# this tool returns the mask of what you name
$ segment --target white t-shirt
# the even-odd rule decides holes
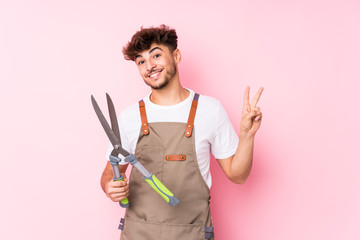
[[[194,122],[195,142],[195,146],[198,163],[201,173],[205,181],[210,189],[212,182],[210,171],[210,150],[216,159],[222,159],[227,158],[235,154],[238,144],[239,139],[230,121],[226,112],[218,100],[208,96],[200,95]],[[194,97],[195,92],[189,89],[190,94],[185,100],[177,104],[168,106],[157,105],[151,102],[149,98],[150,94],[143,99],[145,104],[146,111],[148,122],[180,122],[187,123],[192,101]],[[138,103],[128,107],[121,112],[118,118],[122,147],[130,153],[134,154],[141,126],[141,121]],[[113,147],[110,143],[106,157],[108,159]],[[120,164],[128,164],[122,161]]]

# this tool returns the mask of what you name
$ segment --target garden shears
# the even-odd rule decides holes
[[[94,97],[91,95],[92,104],[97,115],[108,137],[114,148],[111,153],[109,157],[110,162],[112,166],[114,177],[113,176],[114,181],[124,181],[119,168],[119,163],[122,160],[117,156],[121,155],[125,157],[124,161],[131,164],[134,167],[141,173],[144,179],[160,196],[164,198],[167,203],[171,206],[178,205],[179,201],[171,191],[152,173],[147,170],[138,160],[134,155],[122,148],[119,128],[116,114],[114,105],[109,95],[106,92],[107,101],[111,124],[111,128],[101,111]],[[129,202],[127,197],[120,202],[120,206],[125,207],[123,208],[129,207]]]

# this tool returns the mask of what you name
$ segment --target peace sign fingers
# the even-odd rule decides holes
[[[245,114],[256,108],[256,106],[264,89],[263,87],[260,88],[254,98],[252,102],[251,107],[249,103],[250,88],[248,85],[245,90],[245,92],[243,102],[243,114]]]
[[[251,106],[249,102],[250,87],[248,85],[245,90],[243,106],[241,123],[240,124],[240,135],[247,136],[254,136],[259,128],[261,123],[262,115],[260,111],[260,107],[256,106],[264,89],[262,86],[257,92],[252,101]]]

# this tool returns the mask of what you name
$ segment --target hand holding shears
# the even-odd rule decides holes
[[[113,178],[112,178],[106,182],[105,181],[103,186],[102,184],[103,189],[106,194],[106,196],[110,199],[115,202],[120,202],[124,199],[128,197],[129,193],[129,186],[128,181],[124,173],[120,174],[123,176],[124,180],[125,181],[114,181]],[[109,166],[107,164],[106,168],[109,167],[111,168],[112,168],[110,163],[109,162]],[[112,171],[111,169],[108,170]]]

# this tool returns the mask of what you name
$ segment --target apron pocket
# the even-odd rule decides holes
[[[183,224],[163,223],[133,219],[128,217],[125,217],[124,229],[121,234],[121,240],[167,240],[171,239],[176,240],[205,240],[205,232],[203,224]]]
[[[179,240],[183,239],[190,240],[203,240],[205,239],[205,235],[204,226],[201,224],[165,224],[163,225],[162,226],[162,238],[160,239],[175,239]]]
[[[161,225],[158,223],[148,222],[150,221],[136,220],[131,218],[125,217],[124,229],[121,234],[121,240],[158,240],[160,239],[161,231]]]

